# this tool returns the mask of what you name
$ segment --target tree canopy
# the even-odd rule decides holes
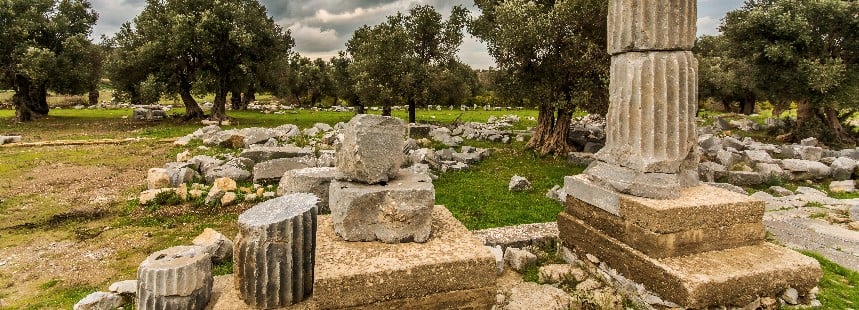
[[[499,78],[495,81],[503,97],[510,101],[526,102],[540,107],[538,126],[527,146],[545,154],[551,153],[564,154],[574,150],[568,139],[570,121],[575,108],[595,112],[607,111],[610,58],[606,51],[607,20],[608,2],[604,0],[540,0],[536,1],[514,0],[476,0],[475,4],[484,13],[471,24],[471,33],[488,44],[489,54],[494,57],[499,67]]]
[[[747,62],[754,68],[743,74],[750,74],[754,81],[755,90],[765,99],[775,103],[796,102],[798,106],[797,124],[790,138],[820,137],[837,142],[852,142],[839,121],[859,108],[859,71],[859,2],[838,0],[750,0],[740,9],[728,13],[721,28],[725,38],[730,56]]]
[[[215,100],[211,118],[218,120],[226,119],[226,98],[228,93],[246,92],[252,97],[258,88],[268,85],[263,79],[274,75],[268,70],[277,70],[276,65],[284,63],[280,59],[289,57],[294,42],[288,31],[284,30],[269,17],[264,6],[255,0],[148,0],[147,5],[134,22],[125,24],[114,39],[115,50],[108,67],[117,88],[130,94],[132,98],[140,95],[140,87],[147,80],[163,84],[168,93],[179,94],[186,106],[188,117],[199,117],[203,114],[191,95],[192,88],[215,92]]]
[[[16,116],[19,121],[28,121],[37,116],[46,115],[49,111],[46,98],[48,90],[66,94],[82,94],[94,89],[100,77],[100,49],[91,43],[88,37],[98,17],[87,0],[7,0],[0,2],[0,70],[0,85],[11,86],[15,93],[12,100],[16,108]]]
[[[349,72],[354,82],[354,90],[363,103],[383,105],[383,114],[390,115],[390,105],[405,98],[409,108],[409,121],[414,123],[416,106],[419,102],[424,104],[439,99],[430,93],[434,73],[456,60],[456,56],[463,39],[463,29],[467,20],[467,11],[461,6],[454,6],[447,22],[432,6],[416,6],[410,10],[408,15],[398,14],[389,17],[381,24],[372,27],[365,25],[357,30],[347,44],[347,50],[353,60]]]

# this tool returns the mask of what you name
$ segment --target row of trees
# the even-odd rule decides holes
[[[792,132],[783,138],[795,140],[813,136],[827,141],[851,144],[855,141],[842,126],[843,121],[859,110],[859,2],[838,0],[748,0],[741,9],[729,12],[721,27],[722,35],[701,37],[695,46],[700,59],[701,83],[701,96],[720,100],[730,112],[735,104],[733,111],[749,114],[755,112],[755,102],[768,101],[775,106],[774,115],[778,115],[793,103],[797,105],[797,120]]]

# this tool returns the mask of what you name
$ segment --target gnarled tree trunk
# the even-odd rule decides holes
[[[571,110],[563,109],[558,109],[556,121],[549,136],[539,148],[539,153],[544,156],[549,154],[566,155],[576,150],[574,146],[570,144],[569,139],[570,126],[573,112]]]
[[[230,99],[230,103],[232,110],[236,111],[241,109],[242,98],[241,97],[241,92],[240,92],[236,90],[232,90],[231,93]]]
[[[191,94],[192,87],[191,83],[186,81],[181,81],[179,89],[179,94],[181,98],[186,110],[184,118],[185,120],[200,119],[206,116],[203,111]]]
[[[47,93],[45,85],[34,84],[31,80],[23,76],[17,75],[13,86],[15,93],[12,99],[16,109],[16,116],[17,120],[23,122],[32,120],[37,117],[43,116],[48,114],[49,110],[46,99]]]
[[[546,143],[549,139],[551,135],[555,122],[554,112],[555,108],[549,104],[544,104],[539,107],[539,112],[537,122],[538,122],[537,126],[534,130],[534,133],[532,137],[526,145],[526,148],[534,150],[540,150]]]
[[[253,87],[250,87],[244,95],[242,99],[241,108],[241,110],[247,110],[250,103],[256,101],[255,90]]]

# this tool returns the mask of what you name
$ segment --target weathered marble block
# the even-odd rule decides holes
[[[613,55],[633,51],[657,51],[689,50],[693,48],[697,30],[697,2],[692,0],[612,0],[609,3],[608,26],[608,52]]]
[[[405,142],[406,128],[403,122],[396,118],[362,114],[355,117],[344,126],[342,143],[337,146],[336,159],[336,166],[342,180],[375,184],[388,181],[396,176],[403,160],[403,149]]]
[[[213,281],[211,256],[200,247],[196,246],[177,246],[153,253],[145,260],[140,265],[137,272],[138,283],[137,290],[137,309],[147,310],[154,309],[172,310],[177,309],[204,309],[211,297]]]
[[[431,232],[432,211],[435,201],[435,192],[430,177],[402,170],[395,180],[384,186],[341,181],[332,181],[330,188],[330,204],[335,233],[346,241],[374,241],[379,240],[386,243],[425,242],[430,238]]]
[[[315,195],[320,199],[317,205],[320,214],[326,214],[330,213],[329,200],[329,189],[331,181],[334,180],[337,174],[336,169],[332,167],[327,167],[323,168],[310,168],[287,171],[281,179],[276,193],[280,196],[297,193],[311,193]]]
[[[300,302],[310,297],[313,291],[317,221],[317,210],[316,205],[318,198],[311,194],[301,193],[279,197],[260,204],[246,211],[239,216],[238,222],[240,229],[234,248],[235,283],[241,299],[250,306],[267,309],[282,307]]]

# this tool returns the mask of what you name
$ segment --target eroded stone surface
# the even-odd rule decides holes
[[[242,213],[238,221],[240,232],[236,239],[234,251],[236,285],[240,298],[249,305],[260,308],[275,308],[298,303],[308,298],[313,292],[317,221],[317,210],[316,205],[318,198],[311,194],[302,193],[283,196],[262,203]]]
[[[311,193],[315,195],[319,198],[318,207],[320,214],[326,214],[330,213],[329,200],[329,190],[331,181],[335,179],[337,172],[335,168],[331,167],[323,168],[307,168],[287,171],[281,179],[276,193],[281,196],[283,195],[297,193]]]
[[[431,215],[435,199],[435,191],[430,178],[425,175],[402,171],[395,180],[383,186],[341,181],[332,181],[330,187],[330,205],[336,233],[346,241],[373,241],[377,240],[387,243],[414,242],[426,242],[431,236]]]
[[[137,273],[138,282],[137,295],[137,309],[203,309],[208,303],[211,296],[212,282],[212,265],[210,255],[197,246],[177,246],[153,253],[139,267]]]
[[[354,117],[343,129],[343,142],[337,146],[336,161],[336,166],[343,180],[373,184],[385,182],[395,178],[403,160],[403,147],[405,143],[406,128],[403,122],[395,118],[364,114]]]
[[[202,247],[204,251],[210,254],[214,263],[218,263],[230,259],[233,253],[233,242],[227,237],[211,228],[206,228],[202,233],[192,240],[192,244]]]
[[[611,0],[608,18],[608,52],[613,55],[630,51],[657,50],[669,51],[674,50],[692,50],[696,36],[697,6],[696,0],[679,0],[644,2],[633,0]]]

